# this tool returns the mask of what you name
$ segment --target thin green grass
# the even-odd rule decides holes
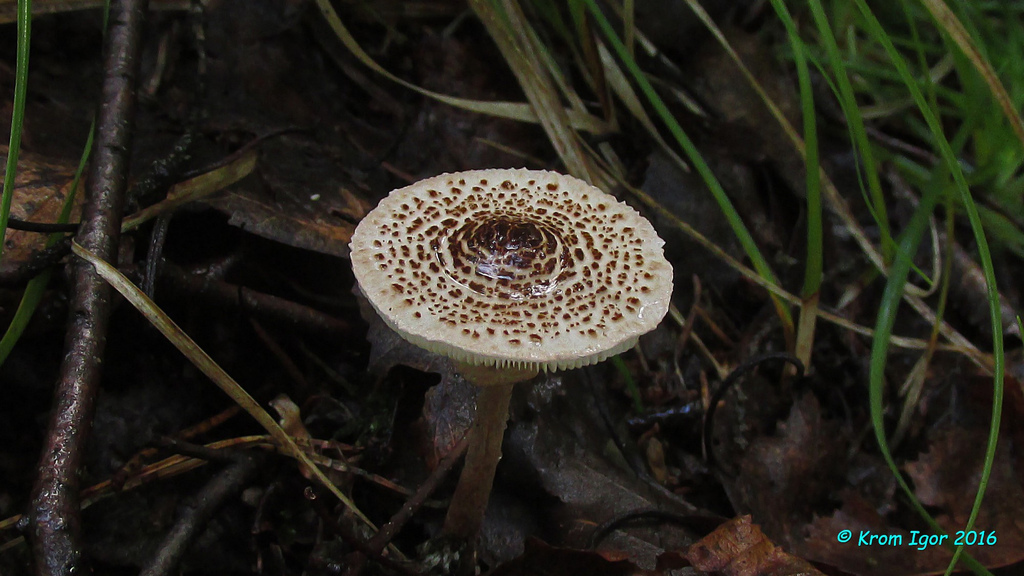
[[[858,0],[855,4],[844,3],[848,10],[853,5],[867,23],[868,37],[882,46],[884,57],[896,68],[876,75],[875,78],[898,78],[903,92],[910,91],[912,103],[920,109],[925,119],[922,130],[941,152],[942,167],[952,173],[957,195],[971,223],[981,256],[983,270],[986,277],[994,342],[995,400],[981,488],[976,496],[968,529],[976,518],[984,493],[997,440],[1002,390],[1002,335],[993,270],[984,232],[957,155],[945,138],[937,116],[939,93],[929,68],[922,65],[923,79],[915,78],[886,33],[862,1]],[[919,512],[927,516],[896,468],[888,447],[882,415],[882,376],[896,310],[907,286],[906,279],[913,266],[912,258],[930,219],[932,211],[949,186],[932,186],[915,213],[912,224],[899,238],[899,251],[890,243],[886,261],[899,264],[890,274],[886,291],[886,300],[880,310],[874,343],[871,386],[872,414],[879,444],[894,473]],[[819,66],[825,78],[834,82],[834,89],[846,114],[851,139],[862,163],[863,174],[868,180],[866,202],[871,209],[881,230],[883,249],[886,245],[885,199],[882,195],[877,169],[874,164],[876,149],[868,138],[849,73],[830,28],[836,22],[827,20],[819,1],[811,0],[809,4],[820,37],[824,39],[830,67]],[[858,15],[848,12],[840,16],[848,21],[842,29],[848,30],[846,58],[878,57],[858,52],[862,39],[852,32]],[[924,62],[926,53],[934,51],[924,46],[915,32],[911,41],[901,45],[914,47],[919,62]],[[978,573],[988,573],[978,563],[965,556],[963,562]],[[785,6],[773,0],[773,4],[785,23]],[[978,94],[966,94],[960,103],[977,102]],[[941,326],[941,310],[934,318],[936,329]],[[962,552],[958,549],[950,566],[954,567]],[[948,278],[943,285],[942,301],[948,287]],[[935,174],[932,170],[923,172],[934,180]],[[972,61],[970,65],[979,70],[984,68]],[[801,101],[806,115],[806,96]],[[921,86],[929,95],[924,98]],[[794,53],[801,51],[794,46]]]
[[[615,356],[610,359],[618,374],[622,377],[626,384],[626,388],[631,399],[634,411],[638,414],[644,414],[645,410],[644,406],[638,386],[629,368],[620,356]]]
[[[803,139],[804,149],[807,241],[804,280],[800,295],[802,299],[794,349],[795,356],[806,366],[810,367],[823,272],[823,233],[821,187],[821,169],[819,158],[818,136],[813,91],[806,54],[806,47],[788,10],[782,0],[771,0],[772,6],[785,27],[797,72],[803,124]]]
[[[857,73],[856,87],[860,95],[880,110],[901,111],[907,106],[906,92],[923,119],[912,116],[902,122],[914,137],[929,144],[939,152],[938,158],[930,161],[897,155],[889,158],[918,190],[923,191],[922,201],[908,227],[900,237],[876,324],[870,379],[871,412],[876,438],[883,454],[897,480],[916,509],[934,528],[939,529],[916,499],[895,465],[887,442],[883,412],[885,362],[893,323],[916,250],[932,211],[942,198],[957,198],[956,206],[948,201],[950,219],[954,208],[966,214],[974,235],[986,281],[993,336],[994,403],[982,477],[966,530],[972,527],[978,515],[994,458],[1001,412],[1003,357],[1001,322],[995,279],[985,231],[992,224],[991,211],[975,205],[969,187],[1002,176],[1000,184],[1007,185],[1020,169],[1021,148],[1015,119],[1007,127],[1008,108],[1020,107],[1020,99],[1004,90],[973,39],[982,36],[984,28],[961,22],[937,2],[924,2],[933,15],[954,38],[948,45],[941,36],[924,37],[918,23],[928,21],[928,15],[915,4],[900,2],[908,37],[895,43],[863,0],[832,3],[841,14],[842,24],[832,21],[833,29],[846,30],[846,57],[854,63],[848,66],[845,73]],[[962,87],[962,94],[938,85],[928,60],[950,53]],[[986,574],[985,568],[964,555],[959,547],[946,573],[960,560],[976,573]],[[911,52],[920,73],[914,76],[899,49]],[[949,140],[945,137],[943,123],[951,119],[960,120]],[[936,324],[940,321],[949,282],[944,278]],[[982,168],[964,172],[963,158],[971,158]],[[978,14],[961,3],[953,3],[962,16]],[[816,29],[820,34],[827,24],[821,13],[816,20]],[[1010,67],[1019,62],[1019,50],[1010,49]],[[1000,107],[977,105],[994,97]],[[1004,219],[1004,227],[990,229],[1007,235],[1010,227]],[[1017,33],[1011,32],[1005,45],[1014,46]],[[847,11],[855,6],[859,18]]]
[[[17,50],[14,97],[10,137],[2,197],[0,201],[0,240],[5,238],[15,186],[16,171],[20,149],[27,91],[31,29],[31,0],[18,0]],[[4,241],[0,241],[0,261],[3,255]]]
[[[778,280],[725,191],[695,145],[676,120],[624,44],[611,24],[597,5],[596,0],[584,0],[586,7],[602,32],[658,116],[665,125],[711,192],[736,237],[759,275],[771,284],[778,285]],[[784,302],[773,295],[772,298],[779,316],[788,335],[793,335],[793,320],[789,309]]]
[[[980,35],[976,28],[968,22],[967,26],[956,15],[943,0],[921,0],[940,26],[958,46],[987,85],[991,96],[995,99],[1019,142],[1024,146],[1024,121],[988,59],[974,39]],[[968,10],[971,4],[962,0],[953,3],[964,11]]]
[[[37,308],[52,275],[52,270],[46,270],[28,283],[13,317],[3,336],[0,340],[0,366],[4,363],[19,340]],[[95,119],[90,128],[80,160],[58,218],[58,223],[65,223],[69,221],[82,177],[92,150],[95,128]],[[5,176],[4,195],[4,203],[0,217],[2,223],[0,235],[5,234],[10,202],[9,197],[13,195],[13,184],[8,184],[6,178],[10,177],[12,183],[15,171],[9,154],[7,166],[10,168]],[[15,150],[14,127],[17,126],[18,138],[18,149],[20,149],[20,135],[24,112],[23,103],[19,113],[16,96],[12,125],[11,150]],[[26,31],[22,44],[22,34],[19,33],[18,58],[19,72],[22,66],[21,54],[25,54],[25,74],[27,79],[29,44],[29,35]],[[19,3],[19,31],[24,18],[30,28],[31,18],[31,7],[26,5],[24,16],[21,11],[23,7]],[[105,0],[103,14],[103,36],[106,37],[110,1]],[[53,234],[47,239],[46,247],[51,246],[61,238],[60,234]],[[12,190],[12,195],[7,195],[6,190]],[[27,92],[27,80],[23,86]],[[4,244],[0,242],[0,252]]]
[[[868,137],[866,129],[844,61],[829,21],[819,0],[808,0],[808,6],[823,44],[838,92],[839,102],[847,121],[847,125],[859,165],[862,169],[857,173],[867,180],[865,200],[879,230],[881,250],[886,264],[892,260],[893,241],[888,219],[885,199],[882,193],[879,171],[874,156],[874,150]]]
[[[1001,214],[975,206],[968,185],[987,180],[1000,183],[1005,204],[1017,199],[1024,222],[1024,176],[1020,176],[1018,125],[1005,126],[1011,105],[1020,108],[1019,94],[1005,92],[992,70],[1024,66],[1017,55],[992,69],[969,36],[989,33],[971,20],[979,10],[1012,9],[1003,4],[978,4],[970,10],[959,4],[951,19],[927,0],[928,10],[906,0],[888,7],[887,17],[901,19],[901,33],[890,36],[863,2],[832,1],[828,12],[819,0],[807,0],[815,37],[822,46],[808,48],[781,0],[771,0],[787,30],[799,82],[804,123],[802,139],[783,118],[776,115],[807,164],[808,254],[800,300],[804,308],[815,308],[824,270],[822,259],[822,187],[832,208],[839,212],[878,271],[889,276],[874,335],[870,385],[872,418],[878,443],[895,476],[920,512],[925,514],[896,467],[888,446],[883,415],[883,379],[888,346],[899,339],[891,333],[900,300],[907,299],[933,325],[968,354],[977,349],[941,320],[950,283],[946,273],[937,314],[920,301],[920,290],[907,283],[915,253],[939,202],[947,202],[947,222],[952,222],[952,197],[971,223],[986,279],[995,347],[991,365],[996,371],[994,407],[982,485],[970,521],[976,520],[994,455],[1001,406],[1003,353],[996,287],[983,224]],[[759,283],[769,289],[791,334],[792,320],[779,292],[776,278],[714,175],[633,58],[634,40],[630,23],[633,3],[625,0],[618,15],[625,23],[622,41],[594,0],[571,0],[567,3],[579,48],[572,46],[573,55],[600,100],[608,122],[616,125],[607,97],[608,89],[592,54],[589,15],[644,97],[711,191],[758,274]],[[857,158],[860,188],[879,230],[881,255],[863,233],[818,162],[814,102],[810,87],[808,59],[831,84],[846,118],[850,140]],[[883,162],[898,166],[910,182],[925,193],[908,226],[898,237],[889,228],[887,199],[883,195],[879,167]],[[885,120],[902,114],[900,121],[914,146],[935,148],[912,158],[880,147],[867,127],[867,112],[874,118]],[[555,32],[565,41],[572,33],[555,11],[537,10],[550,20],[560,20]],[[992,96],[1001,105],[966,114],[971,104]],[[958,551],[956,559],[979,573],[987,573],[983,567]],[[965,85],[962,93],[947,86],[953,71]],[[960,163],[972,153],[979,165],[965,173]],[[939,346],[934,330],[922,362]],[[951,117],[958,120],[948,140],[943,131]],[[1008,44],[1019,54],[1022,43],[1011,33]],[[948,56],[954,42],[967,56]],[[925,24],[933,16],[942,23],[940,30]],[[912,73],[902,54],[909,54],[917,69]],[[1012,214],[1004,219],[1011,230],[1015,221]],[[954,36],[947,46],[943,30]],[[918,108],[920,116],[908,112]]]
[[[1021,121],[1016,111],[1024,107],[1024,61],[1019,57],[1024,50],[1024,30],[1019,25],[1020,6],[957,1],[947,4],[901,0],[899,13],[889,12],[885,28],[898,31],[902,36],[891,37],[893,44],[909,61],[916,62],[917,82],[935,114],[944,120],[955,155],[964,166],[966,180],[981,201],[980,213],[987,230],[992,231],[995,249],[1008,249],[1024,257],[1024,149],[1021,138]],[[872,40],[861,18],[847,23],[859,48],[845,51],[856,55],[847,68],[857,76],[853,84],[860,99],[868,104],[863,115],[895,126],[909,142],[931,142],[931,130],[916,114],[905,114],[914,105],[899,74],[893,69],[880,46]],[[914,188],[920,189],[933,183],[936,157],[898,156],[891,159]],[[998,76],[1012,80],[1004,87]]]
[[[997,287],[991,255],[980,217],[958,159],[944,133],[942,124],[931,108],[904,59],[891,42],[883,27],[863,0],[855,1],[875,41],[879,42],[900,74],[931,131],[933,140],[953,181],[971,225],[985,278],[992,331],[994,365],[993,400],[989,439],[986,447],[984,465],[978,491],[965,530],[972,528],[979,512],[994,461],[1002,409],[1004,361],[1002,328]],[[901,236],[900,248],[893,263],[878,314],[871,358],[869,387],[871,416],[880,450],[898,482],[920,515],[936,529],[940,529],[916,498],[912,490],[900,473],[889,449],[885,430],[884,411],[885,366],[887,361],[888,343],[913,257],[922,238],[928,218],[942,197],[943,187],[935,187],[926,191],[907,228]],[[949,575],[959,559],[978,574],[988,574],[987,570],[964,553],[961,545],[956,551],[947,571]]]
[[[803,287],[801,295],[806,298],[818,293],[823,275],[823,233],[819,149],[813,91],[805,51],[805,47],[794,24],[781,0],[772,0],[773,5],[777,5],[777,13],[782,15],[794,56],[799,86],[805,150],[806,183],[807,257]]]
[[[18,307],[8,327],[0,341],[0,366],[4,363],[19,340],[37,308],[39,303],[52,275],[52,269],[47,269],[31,280],[26,287]],[[69,221],[83,172],[92,149],[95,127],[95,121],[90,128],[83,153],[58,218],[58,223],[65,223]],[[46,243],[47,247],[51,246],[61,239],[62,234],[51,234]]]
[[[910,33],[910,38],[906,45],[913,50],[919,70],[929,72],[922,75],[919,82],[924,87],[930,109],[937,115],[939,109],[938,96],[938,88],[936,80],[932,74],[932,68],[928,62],[928,55],[931,45],[926,43],[922,38],[917,21],[912,12],[908,0],[900,0],[900,5]],[[943,51],[943,61],[948,53]]]

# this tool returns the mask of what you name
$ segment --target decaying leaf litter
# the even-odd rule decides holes
[[[687,565],[734,574],[785,573],[807,560],[824,570],[863,574],[913,574],[943,571],[951,554],[945,548],[863,547],[835,542],[839,530],[908,535],[930,530],[906,503],[871,438],[866,384],[870,338],[839,323],[818,322],[807,377],[786,377],[781,363],[764,363],[727,392],[710,425],[713,462],[703,455],[706,402],[728,372],[760,354],[784,351],[791,337],[762,284],[709,251],[708,244],[741,262],[747,255],[701,180],[664,133],[650,134],[648,113],[592,19],[577,22],[583,41],[538,6],[508,3],[504,21],[485,3],[336,5],[350,39],[341,38],[318,4],[226,1],[206,5],[207,89],[198,101],[196,53],[183,11],[149,12],[131,171],[136,178],[169,152],[197,105],[206,108],[188,163],[167,185],[210,172],[214,190],[237,151],[265,134],[250,174],[227,189],[174,210],[163,251],[154,254],[149,223],[122,240],[118,267],[138,283],[149,259],[159,259],[154,300],[264,407],[283,393],[299,413],[278,414],[334,483],[374,524],[383,525],[429,478],[472,421],[472,390],[445,361],[397,339],[353,294],[346,247],[355,224],[381,196],[423,176],[476,168],[524,166],[571,171],[600,183],[647,214],[665,238],[676,275],[675,314],[615,363],[540,377],[517,391],[480,548],[482,566],[516,574],[587,565],[596,573],[666,574]],[[89,489],[83,519],[86,559],[99,571],[115,573],[149,565],[184,507],[225,464],[196,465],[213,455],[188,445],[205,444],[240,452],[272,445],[245,415],[220,416],[231,404],[123,301],[114,313],[82,483]],[[633,45],[670,109],[696,144],[785,289],[796,292],[803,269],[802,161],[745,78],[683,7],[679,23],[693,40],[685,47],[664,31],[671,12],[638,3],[637,24],[662,52],[650,59]],[[182,560],[185,572],[331,573],[348,570],[416,572],[428,552],[418,547],[438,531],[456,475],[444,478],[395,538],[384,562],[371,558],[359,523],[293,459],[264,457],[199,533]],[[947,531],[963,528],[977,485],[992,396],[983,358],[956,340],[934,353],[894,454],[920,499]],[[17,208],[35,222],[66,192],[96,102],[101,16],[87,11],[42,16],[34,23],[32,73]],[[62,346],[68,279],[57,273],[23,337],[0,370],[5,396],[0,491],[4,573],[31,573],[28,545],[20,541],[15,517],[25,511]],[[1009,417],[976,529],[997,534],[998,543],[966,550],[990,569],[1021,561],[1024,536],[1014,520],[1024,504],[1015,461],[1022,399],[1016,380],[1007,383]],[[857,325],[872,326],[881,289],[845,220],[827,212],[821,307]],[[732,46],[793,126],[800,123],[796,84],[770,16],[741,30],[736,24],[755,13],[733,8],[713,14]],[[823,113],[822,163],[856,222],[871,233],[841,120]],[[889,363],[889,427],[904,409],[894,387],[912,374],[930,328],[927,320],[903,306]],[[983,351],[989,344],[978,310],[979,285],[963,282],[950,298],[949,326]],[[14,312],[23,281],[13,271],[33,250],[24,232],[9,232],[4,268],[4,313]],[[520,103],[471,112],[400,86],[353,55],[352,41],[382,68],[416,87],[469,101]],[[699,552],[717,523],[736,517],[722,529],[735,552],[711,562]],[[910,218],[912,204],[897,197],[889,207],[896,229]],[[1006,256],[998,272],[1011,279],[1020,264]],[[8,102],[14,69],[0,69]],[[706,240],[697,242],[680,224],[692,225]],[[977,268],[959,260],[962,278]],[[747,561],[744,547],[764,552]]]

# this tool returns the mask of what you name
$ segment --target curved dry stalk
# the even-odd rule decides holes
[[[541,56],[542,48],[520,7],[514,2],[494,2],[483,0],[470,0],[470,6],[486,27],[517,79],[547,135],[549,140],[571,174],[601,188],[607,189],[605,184],[610,181],[602,171],[596,170],[585,154],[573,129],[566,110],[562,107],[553,77],[543,64]]]
[[[428,90],[404,80],[392,74],[378,64],[362,49],[342,22],[329,0],[314,0],[328,24],[348,50],[365,65],[390,80],[418,93],[463,110],[485,114],[497,117],[533,123],[540,121],[532,106],[528,103],[500,101],[482,101],[455,97]],[[565,112],[572,126],[596,134],[603,134],[609,132],[610,128],[606,122],[590,114],[571,109]]]
[[[243,388],[140,290],[112,266],[78,245],[73,243],[73,252],[93,266],[101,277],[110,284],[123,296],[191,362],[258,422],[290,455],[298,460],[303,467],[343,503],[354,514],[370,528],[376,532],[376,527],[358,508],[352,500],[335,486],[312,460],[247,391]]]
[[[970,34],[945,2],[941,0],[922,0],[922,2],[936,20],[966,55],[968,59],[985,81],[1020,142],[1024,145],[1024,121],[995,70],[984,55],[975,44]]]

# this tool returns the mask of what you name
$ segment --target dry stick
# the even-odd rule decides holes
[[[223,281],[209,275],[194,274],[166,261],[160,269],[160,280],[167,298],[187,299],[190,304],[197,306],[206,306],[218,309],[242,309],[251,316],[266,322],[304,332],[333,337],[349,334],[355,329],[348,322],[310,307]]]
[[[274,357],[285,371],[292,383],[294,392],[297,393],[300,403],[304,402],[313,395],[314,391],[308,380],[285,349],[280,344],[262,325],[257,319],[249,317],[249,323],[255,334]],[[276,401],[272,401],[271,405],[277,408]]]
[[[0,286],[13,288],[22,287],[46,269],[57,264],[61,260],[70,252],[71,242],[71,236],[62,238],[52,245],[34,252],[30,259],[20,265],[14,270],[5,274],[0,274]]]
[[[314,510],[328,528],[356,550],[364,554],[370,553],[362,536],[351,529],[347,522],[341,521],[333,511],[324,502],[324,498],[320,497],[315,490],[307,489],[305,493],[308,500],[312,505]],[[423,576],[413,565],[390,556],[377,555],[376,558],[379,563],[398,572],[407,576]],[[309,563],[309,567],[314,567],[312,562],[316,560],[315,555]],[[319,572],[329,573],[321,568]]]
[[[72,264],[72,291],[65,345],[66,353],[62,363],[39,473],[34,486],[30,513],[36,574],[42,576],[83,573],[78,473],[86,437],[91,425],[108,325],[112,290],[86,261],[74,260]],[[77,236],[78,243],[107,260],[116,261],[125,192],[132,123],[136,104],[135,87],[145,0],[115,0],[112,4],[105,59],[105,77],[102,90],[96,147],[91,165],[82,224]]]
[[[242,486],[257,469],[256,460],[251,454],[238,454],[234,463],[224,469],[208,482],[196,496],[192,505],[187,507],[160,546],[155,556],[141,572],[141,576],[163,576],[175,573],[181,559],[190,546],[201,533],[215,513],[227,499],[238,492]]]
[[[367,552],[353,552],[347,559],[348,566],[342,576],[359,576],[367,559],[367,553],[372,554],[376,560],[417,511],[421,508],[462,457],[468,447],[468,438],[464,436],[441,460],[427,479],[381,529],[378,533],[369,540],[366,546]]]
[[[381,529],[368,543],[369,549],[379,554],[384,551],[391,541],[411,518],[416,511],[424,505],[429,498],[458,462],[465,452],[469,443],[468,439],[464,437],[445,455],[431,474],[416,492],[394,516]]]

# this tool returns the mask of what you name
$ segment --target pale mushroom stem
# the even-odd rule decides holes
[[[477,396],[475,420],[468,434],[468,447],[464,466],[446,517],[443,533],[473,546],[481,527],[498,463],[500,459],[503,436],[508,418],[510,397],[515,383],[528,380],[536,376],[537,370],[500,369],[489,367],[462,365],[459,371],[465,378],[480,388]]]

